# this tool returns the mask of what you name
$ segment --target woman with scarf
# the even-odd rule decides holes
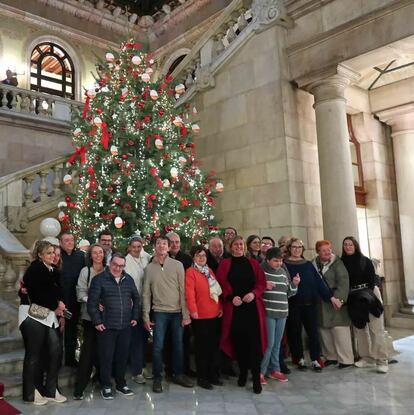
[[[328,287],[332,290],[334,297],[339,300],[335,306],[332,302],[319,301],[318,307],[319,315],[318,322],[322,351],[325,358],[324,365],[326,366],[339,364],[338,368],[342,369],[353,366],[354,362],[350,326],[350,321],[346,304],[349,292],[349,278],[348,273],[341,259],[333,253],[330,241],[326,240],[316,241],[315,249],[317,255],[312,262],[315,268]]]
[[[371,260],[362,254],[358,241],[353,236],[348,236],[343,241],[342,260],[349,274],[350,293],[348,299],[348,309],[354,329],[354,333],[357,341],[357,348],[360,360],[355,363],[355,367],[364,368],[376,367],[376,371],[383,374],[388,372],[388,358],[384,332],[383,308],[379,289],[375,284],[375,270]]]
[[[213,389],[213,385],[221,386],[223,384],[218,377],[220,328],[221,322],[222,309],[219,297],[222,291],[212,271],[207,265],[207,250],[201,246],[194,246],[190,252],[193,261],[192,266],[186,270],[185,281],[185,288],[186,302],[192,321],[192,326],[195,337],[195,355],[197,371],[197,385],[205,389]]]

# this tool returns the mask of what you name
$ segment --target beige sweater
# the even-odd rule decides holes
[[[148,264],[145,270],[144,283],[142,296],[143,306],[143,321],[146,322],[150,320],[149,315],[151,308],[156,312],[169,312],[174,313],[181,312],[184,319],[189,319],[189,314],[186,306],[185,293],[185,287],[184,268],[181,262],[166,256],[163,267],[158,263],[154,261]]]

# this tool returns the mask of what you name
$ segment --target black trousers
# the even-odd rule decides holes
[[[240,378],[246,378],[248,369],[251,370],[253,381],[258,383],[260,372],[260,366],[263,355],[261,348],[261,343],[258,317],[255,303],[253,308],[252,306],[248,312],[240,313],[233,306],[233,318],[230,335],[232,344],[240,370]]]
[[[80,316],[80,303],[75,304],[67,305],[68,310],[72,312],[72,317],[70,320],[66,320],[65,324],[64,335],[64,347],[65,365],[70,366],[74,366],[76,362],[75,353],[77,345],[78,327],[79,320]]]
[[[198,379],[212,381],[217,378],[219,363],[219,344],[221,319],[216,317],[217,318],[205,319],[198,319],[192,320],[192,325],[195,341],[195,359]]]
[[[119,330],[107,329],[102,332],[98,332],[97,339],[98,343],[100,378],[101,386],[106,388],[111,387],[111,376],[113,372],[117,388],[121,388],[126,385],[125,375],[129,354],[131,330],[129,326]]]
[[[75,384],[75,390],[74,395],[78,396],[82,395],[89,382],[91,375],[94,366],[98,367],[97,338],[97,331],[91,321],[82,320],[83,330],[83,342],[81,348],[78,368],[77,369]]]
[[[25,350],[25,354],[23,366],[23,401],[33,402],[34,398],[34,390],[36,389],[42,393],[47,397],[55,397],[57,388],[58,375],[62,353],[62,349],[57,328],[51,328],[27,316],[20,326],[20,330],[22,334]],[[45,367],[42,357],[42,353],[47,349],[48,353],[48,363],[46,366],[46,374],[45,383],[43,383],[43,374]]]
[[[297,360],[303,358],[302,328],[303,326],[308,337],[311,360],[317,360],[320,356],[320,347],[317,320],[317,305],[291,305],[289,308],[289,315],[287,321],[287,330],[289,346],[291,351],[292,359]]]

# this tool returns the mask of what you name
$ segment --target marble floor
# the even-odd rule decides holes
[[[113,401],[105,401],[100,397],[99,390],[89,390],[86,399],[82,401],[69,400],[66,404],[48,404],[42,408],[25,404],[16,399],[10,402],[25,414],[66,415],[112,415],[157,414],[195,415],[208,414],[268,414],[311,415],[315,414],[338,415],[356,414],[373,415],[412,415],[414,404],[414,336],[412,332],[407,336],[395,341],[395,347],[401,354],[397,357],[399,362],[390,366],[389,373],[385,375],[378,374],[372,369],[363,369],[351,368],[340,370],[336,368],[326,368],[320,374],[309,371],[304,373],[293,369],[287,383],[280,383],[271,379],[260,396],[252,393],[251,387],[241,388],[237,387],[234,379],[225,382],[225,386],[216,388],[210,392],[199,388],[187,389],[171,384],[165,384],[165,393],[155,395],[151,390],[151,382],[144,385],[129,384],[137,394],[133,397],[127,398],[117,395]],[[71,396],[71,390],[62,390],[67,396]]]

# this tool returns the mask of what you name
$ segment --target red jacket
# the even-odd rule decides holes
[[[205,319],[214,318],[218,316],[221,310],[220,299],[217,304],[210,296],[209,284],[207,277],[196,269],[191,267],[186,270],[185,277],[185,292],[187,307],[190,313],[198,312],[198,319]],[[214,274],[210,268],[210,273],[214,278]]]
[[[222,325],[222,330],[220,343],[220,347],[226,354],[232,358],[235,358],[234,352],[231,342],[230,333],[232,320],[233,302],[225,298],[232,295],[232,288],[228,280],[228,274],[231,264],[231,258],[226,258],[221,261],[217,270],[216,277],[222,289],[223,308]],[[259,263],[254,259],[248,258],[255,275],[256,281],[253,291],[255,297],[259,321],[260,336],[262,352],[264,355],[267,345],[267,334],[265,316],[265,310],[262,295],[266,288],[266,280],[265,275]]]

